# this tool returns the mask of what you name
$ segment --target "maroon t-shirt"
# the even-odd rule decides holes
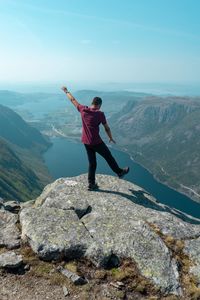
[[[79,104],[77,108],[81,115],[82,121],[82,139],[81,139],[84,144],[93,145],[99,144],[103,142],[99,134],[99,126],[102,122],[102,124],[106,124],[107,122],[104,113],[97,109],[86,106]]]

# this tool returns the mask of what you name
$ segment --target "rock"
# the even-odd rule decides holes
[[[110,285],[118,289],[121,289],[125,286],[123,282],[122,282],[116,281],[118,282],[110,282]]]
[[[39,256],[45,260],[59,260],[64,256],[70,259],[79,257],[83,256],[88,246],[92,243],[92,239],[89,233],[86,229],[82,223],[78,218],[75,212],[71,210],[65,210],[49,207],[42,207],[36,208],[27,208],[22,210],[20,214],[20,220],[22,227],[22,239],[28,240],[34,252],[36,252]]]
[[[171,252],[160,238],[144,221],[135,221],[128,217],[128,223],[124,223],[124,220],[120,218],[120,214],[117,216],[115,211],[115,215],[104,215],[95,219],[91,219],[89,223],[86,219],[90,215],[84,216],[83,221],[90,232],[90,229],[100,245],[102,245],[101,251],[98,249],[94,249],[89,248],[86,253],[91,260],[98,266],[105,266],[105,257],[109,262],[109,257],[108,253],[120,258],[132,258],[136,263],[142,275],[154,281],[159,286],[164,293],[179,293],[180,288],[179,277],[176,261],[172,257]],[[94,229],[97,233],[94,235]],[[101,254],[97,254],[99,250]]]
[[[78,275],[60,266],[60,267],[57,268],[57,270],[69,279],[76,285],[82,285],[87,283],[87,280],[85,278],[81,277]]]
[[[179,218],[177,223],[177,218],[174,213],[175,211],[171,208],[171,213],[165,212],[160,212],[160,214],[157,213],[151,216],[147,216],[146,218],[148,222],[157,225],[157,226],[164,235],[169,235],[176,239],[181,239],[196,238],[200,236],[200,226],[197,226],[187,222],[180,219]],[[188,220],[193,220],[194,224],[196,220],[190,217],[192,216],[188,216]],[[186,218],[187,214],[182,216]]]
[[[10,212],[14,213],[18,213],[20,209],[20,203],[16,201],[7,201],[5,202],[4,203],[4,209]]]
[[[12,249],[16,248],[20,246],[20,234],[19,230],[16,225],[18,219],[17,215],[16,215],[4,210],[0,210],[0,246],[3,247],[7,247],[8,249]]]
[[[35,201],[36,200],[31,200],[24,202],[20,203],[21,209],[22,209],[30,207],[34,207]]]
[[[69,295],[70,295],[69,290],[68,291],[67,287],[63,286],[63,292],[65,297]]]
[[[67,178],[65,179],[59,179],[55,182],[49,185],[48,186],[36,201],[35,203],[35,207],[41,206],[41,202],[43,207],[53,207],[68,210],[74,210],[80,219],[89,209],[89,205],[87,201],[84,197],[80,199],[80,198],[76,193],[74,188],[77,184],[77,182]],[[77,193],[79,193],[79,189],[78,188]],[[82,189],[84,189],[84,186],[82,186]]]
[[[140,273],[151,281],[165,294],[181,295],[180,280],[176,261],[173,257],[171,252],[159,235],[154,225],[165,235],[170,235],[177,239],[197,239],[200,235],[200,221],[185,214],[160,203],[143,189],[131,183],[112,176],[97,175],[97,179],[100,189],[94,192],[87,191],[87,174],[71,178],[62,178],[47,186],[35,203],[35,208],[26,208],[21,210],[20,217],[22,228],[22,237],[28,240],[33,250],[41,257],[48,260],[55,259],[79,257],[83,256],[88,258],[98,267],[117,267],[123,258],[130,258],[135,262]]]
[[[196,277],[199,285],[200,285],[200,238],[199,238],[197,239],[196,239],[185,241],[185,246],[184,251],[189,257],[193,264],[190,268],[190,272]]]
[[[11,251],[1,254],[0,255],[0,268],[17,268],[23,264],[23,260],[21,255],[17,255],[15,252]]]

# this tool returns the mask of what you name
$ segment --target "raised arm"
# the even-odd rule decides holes
[[[111,131],[109,126],[108,123],[104,123],[106,124],[103,124],[105,131],[109,138],[109,142],[117,143],[113,140],[113,139]]]
[[[61,89],[62,89],[72,103],[76,108],[78,107],[79,103],[78,102],[68,90],[64,85]]]

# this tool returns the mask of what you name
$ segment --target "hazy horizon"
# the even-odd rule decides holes
[[[168,94],[184,96],[200,96],[200,84],[196,83],[185,83],[155,82],[96,82],[92,81],[90,82],[86,81],[78,82],[68,82],[64,81],[56,82],[10,82],[4,83],[0,81],[0,90],[4,90],[16,92],[27,93],[37,93],[41,92],[46,93],[62,93],[60,86],[67,85],[69,89],[73,92],[80,90],[93,90],[110,92],[125,91],[151,93],[149,94],[161,95]]]

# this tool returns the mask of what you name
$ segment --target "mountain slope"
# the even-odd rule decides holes
[[[42,188],[42,184],[39,179],[34,172],[25,165],[4,140],[0,139],[0,194],[2,198],[7,199],[15,199],[20,201],[24,201],[35,197],[40,192]]]
[[[120,142],[121,147],[126,147],[130,153],[134,155],[134,159],[142,164],[154,174],[161,181],[185,193],[194,199],[200,201],[199,175],[200,161],[200,139],[199,135],[200,131],[200,127],[199,123],[200,117],[200,102],[198,98],[190,99],[192,98],[167,97],[163,98],[153,97],[149,97],[140,103],[136,101],[128,104],[122,111],[111,118],[111,122],[114,128],[114,131]]]
[[[49,144],[44,138],[39,131],[34,128],[33,128],[26,123],[17,113],[13,112],[10,108],[0,105],[0,136],[12,143],[20,147],[25,148],[40,148],[42,151],[42,148],[47,148],[45,147]]]
[[[0,197],[7,199],[16,199],[22,201],[24,201],[32,198],[39,194],[45,184],[47,184],[51,179],[47,169],[43,162],[42,153],[47,149],[50,144],[40,133],[40,132],[30,126],[18,115],[10,109],[4,106],[0,105]]]

